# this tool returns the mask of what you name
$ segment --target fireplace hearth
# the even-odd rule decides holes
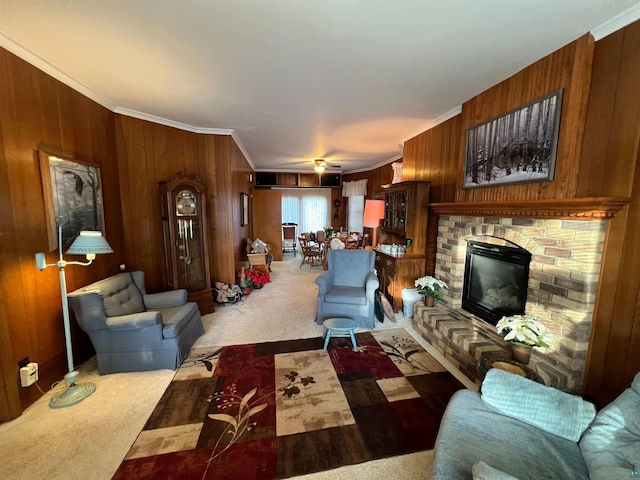
[[[496,331],[495,327],[475,313],[470,313],[462,307],[468,240],[506,247],[521,248],[531,253],[526,294],[523,298],[525,313],[533,316],[548,327],[552,335],[549,348],[534,348],[530,365],[546,384],[574,393],[580,392],[584,374],[607,224],[606,219],[588,217],[580,220],[544,218],[469,216],[439,214],[435,276],[449,284],[435,308],[416,307],[413,327],[454,365],[458,366],[465,374],[479,382],[481,377],[476,365],[483,353],[509,352],[509,346]],[[486,288],[501,288],[497,285]]]
[[[525,313],[529,275],[529,265],[531,261],[531,253],[516,244],[512,246],[498,245],[471,240],[467,240],[467,247],[462,304],[462,308],[494,326],[504,316],[516,315]]]

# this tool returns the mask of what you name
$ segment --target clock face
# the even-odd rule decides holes
[[[176,198],[176,216],[188,216],[196,214],[196,199],[192,192],[188,190],[183,190],[179,192]]]

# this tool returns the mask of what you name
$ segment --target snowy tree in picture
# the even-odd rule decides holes
[[[561,89],[524,106],[469,129],[467,135],[464,188],[469,188],[507,184],[549,181],[553,179],[561,109],[562,91]]]

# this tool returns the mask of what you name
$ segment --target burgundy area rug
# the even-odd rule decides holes
[[[323,338],[195,349],[180,367],[113,479],[258,479],[285,478],[433,448],[442,415],[451,395],[463,386],[402,328],[356,334],[359,350],[355,353],[348,339],[332,338],[328,350],[322,350]]]

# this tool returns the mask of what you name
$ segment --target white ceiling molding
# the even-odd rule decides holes
[[[24,47],[0,33],[0,46],[54,78],[64,84],[73,89],[111,111],[115,109],[115,104],[86,87],[82,84],[64,73],[43,59]]]
[[[225,135],[232,135],[235,130],[229,129],[223,129],[205,128],[197,127],[161,117],[121,107],[116,107],[112,110],[115,113],[143,120],[158,124],[167,126],[194,133]]]
[[[426,131],[431,129],[440,124],[443,123],[461,113],[462,109],[462,105],[458,105],[447,112],[428,123],[425,127],[411,135],[407,137],[403,140],[405,142],[417,136]]]
[[[640,18],[640,3],[628,9],[604,23],[593,29],[590,32],[597,41],[626,26],[632,23]]]

